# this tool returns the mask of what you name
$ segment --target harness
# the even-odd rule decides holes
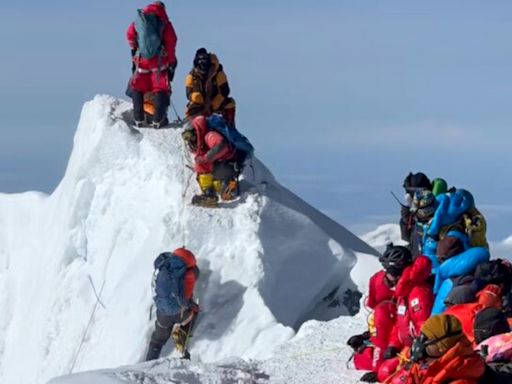
[[[136,71],[137,73],[146,74],[160,72],[167,70],[169,67],[170,66],[166,64],[157,68],[151,69],[144,69],[137,66]]]

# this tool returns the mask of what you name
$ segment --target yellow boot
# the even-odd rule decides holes
[[[218,199],[217,194],[214,189],[214,182],[213,175],[209,174],[199,174],[197,179],[202,193],[201,195],[195,195],[192,199],[192,204],[195,205],[207,207],[213,207],[217,205]]]

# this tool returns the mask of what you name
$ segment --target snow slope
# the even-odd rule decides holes
[[[358,311],[356,288],[362,283],[350,273],[359,256],[373,260],[377,251],[277,183],[265,166],[255,159],[253,169],[247,167],[240,201],[219,209],[192,208],[188,203],[197,189],[178,130],[132,132],[127,123],[130,107],[128,103],[106,96],[99,96],[84,106],[74,141],[74,148],[63,180],[51,196],[32,192],[14,195],[0,195],[0,374],[0,383],[40,384],[55,376],[67,373],[136,363],[142,359],[152,327],[150,318],[152,262],[158,253],[185,245],[198,256],[201,274],[196,291],[203,310],[192,345],[194,352],[206,363],[229,358],[266,358],[283,342],[290,339],[304,322],[313,319],[327,320]]]
[[[48,384],[83,384],[93,382],[99,384],[116,384],[120,383],[131,384],[145,383],[162,384],[172,383],[259,384],[267,383],[282,384],[308,384],[312,383],[325,384],[341,384],[358,383],[363,372],[354,370],[351,364],[347,364],[350,358],[352,350],[344,344],[351,335],[364,331],[368,312],[364,309],[355,316],[344,316],[325,322],[313,320],[306,322],[293,338],[277,347],[272,356],[264,360],[254,360],[230,359],[214,363],[205,364],[196,356],[189,362],[170,357],[153,362],[109,370],[90,372],[58,378]],[[357,262],[351,272],[352,280],[361,282],[363,291],[366,293],[370,276],[381,268],[376,258],[365,254],[357,254]],[[361,237],[382,251],[388,242],[401,243],[398,225],[387,224]]]
[[[342,384],[359,383],[363,372],[354,370],[351,364],[347,364],[352,351],[344,344],[351,335],[364,331],[367,313],[364,308],[357,316],[345,316],[326,322],[312,320],[305,323],[293,338],[277,347],[272,356],[265,360],[254,360],[230,359],[215,363],[205,364],[195,357],[190,362],[172,358],[164,358],[154,362],[110,370],[97,371],[63,377],[53,380],[48,384],[83,384],[93,382],[97,384],[135,384],[142,383],[165,384],[170,383],[261,384],[265,383],[282,384],[331,384],[338,383]],[[362,236],[368,243],[382,251],[388,242],[400,243],[400,234],[398,225],[388,224],[380,226],[376,230]],[[353,281],[365,281],[365,293],[369,277],[380,268],[375,258],[362,254],[357,254],[358,261],[350,273]],[[491,245],[493,251],[512,251],[511,237],[502,242]]]

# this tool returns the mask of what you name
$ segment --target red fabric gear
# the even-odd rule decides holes
[[[192,126],[195,130],[197,139],[196,150],[194,153],[196,161],[195,167],[195,171],[200,174],[211,173],[213,170],[213,164],[217,161],[224,161],[232,159],[234,156],[234,151],[230,145],[228,144],[215,155],[210,161],[206,161],[205,157],[209,150],[226,142],[226,139],[219,133],[215,131],[208,131],[207,119],[203,116],[198,116],[192,120]]]
[[[177,62],[175,53],[177,41],[177,37],[174,28],[167,15],[165,8],[154,2],[143,9],[144,14],[156,14],[164,24],[162,40],[163,38],[164,54],[161,56],[157,56],[150,59],[146,59],[135,55],[133,60],[137,67],[146,70],[153,70],[167,66],[175,67]],[[150,73],[135,73],[130,81],[130,85],[134,90],[145,93],[148,92],[170,92],[167,70]],[[131,23],[126,33],[128,42],[132,49],[137,49],[137,34],[134,23]]]
[[[366,300],[366,306],[371,309],[375,309],[378,304],[386,300],[390,300],[393,296],[394,292],[388,285],[385,280],[386,271],[382,270],[375,274],[370,278],[369,285],[369,289],[368,296]]]
[[[191,300],[193,296],[193,293],[197,278],[195,268],[197,265],[196,259],[192,252],[184,248],[178,248],[172,253],[177,256],[183,260],[189,269],[185,272],[183,287],[184,291],[184,295],[187,300]]]
[[[428,281],[431,271],[431,262],[426,256],[420,256],[415,259],[412,265],[406,268],[399,279],[395,293],[395,299],[397,303],[397,319],[390,340],[390,346],[400,349],[406,346],[411,346],[413,338],[418,336],[422,325],[430,316],[434,300],[434,296],[431,285]]]
[[[501,290],[497,285],[490,284],[477,293],[478,302],[474,303],[459,304],[450,307],[444,312],[447,314],[453,315],[461,322],[463,331],[465,335],[472,344],[476,346],[474,334],[474,321],[477,313],[486,308],[492,307],[501,308],[501,300],[499,296]]]
[[[369,339],[371,346],[364,349],[361,353],[357,353],[354,357],[354,364],[356,369],[365,370],[369,370],[377,372],[383,361],[383,356],[384,352],[387,348],[396,317],[396,306],[392,301],[386,300],[376,306],[374,312],[374,317],[376,332],[376,334]]]
[[[175,52],[177,41],[177,37],[174,28],[167,15],[165,8],[158,4],[152,3],[143,9],[143,14],[153,14],[157,15],[159,19],[163,21],[164,25],[163,34],[163,43],[165,54],[163,57],[154,57],[150,59],[145,59],[141,57],[135,59],[136,64],[143,69],[154,69],[164,65],[175,66],[177,61],[176,59]],[[134,23],[131,23],[127,31],[127,39],[131,49],[137,49],[137,34]]]

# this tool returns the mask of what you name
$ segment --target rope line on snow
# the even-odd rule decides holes
[[[170,104],[172,108],[173,109],[179,123],[183,122],[183,121],[179,115],[171,98],[170,100]]]
[[[98,294],[91,276],[89,273],[88,278],[90,283],[92,287],[94,293],[97,299],[97,300],[101,306],[105,309],[106,309],[106,307],[101,300]],[[103,282],[103,286],[105,283],[106,282]]]
[[[348,348],[349,347],[338,347],[336,348],[328,349],[310,352],[299,353],[290,355],[287,357],[294,358],[307,356],[320,354],[325,353],[330,353],[342,351]]]
[[[186,180],[185,185],[183,189],[181,197],[182,197],[182,203],[180,215],[180,226],[181,238],[182,242],[181,243],[184,248],[186,245],[186,225],[185,221],[186,209],[186,203],[185,199],[190,186],[190,182],[194,173],[193,168],[190,164],[186,164],[183,168],[182,176],[183,180]],[[182,141],[182,148],[184,157],[183,157],[186,162],[189,163],[189,155],[184,141]],[[186,176],[187,168],[193,170],[189,174],[188,179]]]
[[[69,374],[72,374],[75,366],[88,333],[96,312],[98,305],[101,304],[104,308],[104,306],[101,302],[100,298],[104,288],[105,284],[105,280],[104,280],[98,295],[96,295],[96,297],[97,299],[90,317],[86,328],[84,334],[80,343],[69,372]],[[96,289],[95,291],[94,286],[93,284],[93,288],[96,294]],[[91,278],[91,282],[92,284],[92,280]]]

